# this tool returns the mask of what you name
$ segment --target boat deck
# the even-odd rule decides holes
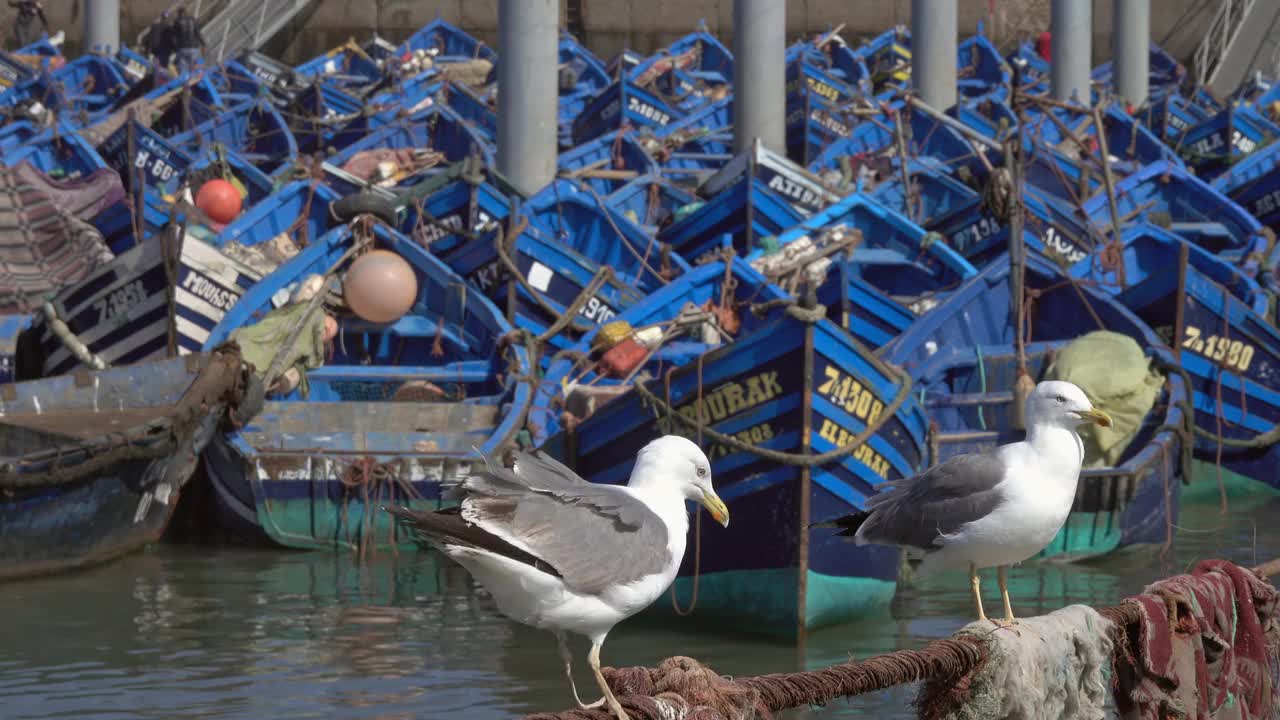
[[[332,402],[269,402],[253,422],[242,430],[243,437],[252,446],[260,450],[303,450],[324,448],[345,451],[373,452],[412,451],[418,449],[444,450],[456,444],[451,439],[463,441],[458,449],[469,450],[472,436],[489,434],[500,422],[498,405],[494,403]],[[413,446],[423,440],[433,441],[419,449]]]

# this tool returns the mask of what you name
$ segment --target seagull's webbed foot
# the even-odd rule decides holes
[[[999,566],[997,569],[997,578],[999,587],[1001,591],[1004,611],[1004,618],[1000,620],[991,620],[997,627],[1008,629],[1020,623],[1015,618],[1011,606],[1011,602],[1007,586],[1007,566]]]
[[[628,715],[617,700],[604,678],[600,668],[599,654],[601,646],[598,642],[593,642],[587,659],[594,673],[597,682],[610,708],[619,720],[630,720]]]
[[[590,704],[583,703],[576,688],[572,673],[572,656],[567,644],[567,640],[564,633],[557,632],[556,635],[560,657],[564,663],[565,673],[571,688],[575,702],[579,709],[586,710],[598,708],[606,702],[606,698],[602,697]]]

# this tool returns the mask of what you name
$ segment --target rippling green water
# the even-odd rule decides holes
[[[532,711],[565,709],[570,699],[551,635],[507,622],[461,569],[431,553],[383,554],[362,566],[346,556],[190,546],[161,546],[101,568],[68,576],[0,585],[0,715],[6,718],[508,718]],[[652,664],[672,654],[691,655],[730,676],[810,668],[920,644],[950,634],[969,620],[972,611],[964,575],[940,575],[902,592],[883,616],[813,634],[803,648],[697,631],[697,612],[686,625],[675,626],[634,619],[617,628],[604,647],[603,661],[611,665]],[[1184,507],[1174,550],[1163,561],[1153,553],[1130,554],[1087,566],[1023,566],[1012,571],[1016,613],[1039,614],[1075,602],[1110,604],[1164,575],[1182,572],[1204,557],[1224,557],[1247,564],[1280,556],[1280,502],[1219,514],[1216,506]],[[911,687],[835,703],[811,714],[842,717],[910,717]],[[581,688],[592,688],[585,664],[586,641],[575,646]],[[994,576],[986,575],[988,609],[999,608]]]

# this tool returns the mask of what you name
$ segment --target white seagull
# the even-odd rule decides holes
[[[414,512],[401,507],[387,510],[410,526],[418,539],[434,546],[463,566],[491,593],[500,611],[515,621],[554,632],[576,704],[585,710],[607,703],[620,720],[628,718],[601,674],[599,653],[606,636],[617,623],[647,607],[670,586],[684,556],[689,522],[686,500],[702,503],[718,523],[728,526],[729,512],[713,489],[709,461],[698,445],[681,436],[664,436],[641,448],[627,486],[592,484],[540,451],[534,454],[518,452],[510,470],[486,459],[486,469],[447,490],[461,499],[460,507],[436,512]],[[604,697],[588,706],[580,700],[572,676],[566,632],[581,634],[591,641],[588,661]]]
[[[1065,523],[1074,500],[1085,450],[1075,428],[1089,421],[1108,427],[1112,421],[1104,411],[1094,408],[1081,389],[1070,382],[1048,381],[1039,383],[1025,401],[1026,439],[987,452],[955,456],[913,477],[887,482],[878,494],[866,500],[866,510],[815,526],[843,528],[839,535],[853,535],[857,544],[894,545],[923,551],[920,572],[968,567],[979,620],[988,621],[982,606],[978,569],[995,566],[1007,623],[1014,623],[1006,576],[1007,567],[1030,558],[1047,546]]]

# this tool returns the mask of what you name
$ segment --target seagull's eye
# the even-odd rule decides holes
[[[701,477],[705,477],[707,474],[707,468],[702,466],[696,467],[696,472],[697,476]]]
[[[1063,396],[1059,395],[1055,397],[1055,401],[1060,404],[1064,404],[1066,402],[1066,398]]]

